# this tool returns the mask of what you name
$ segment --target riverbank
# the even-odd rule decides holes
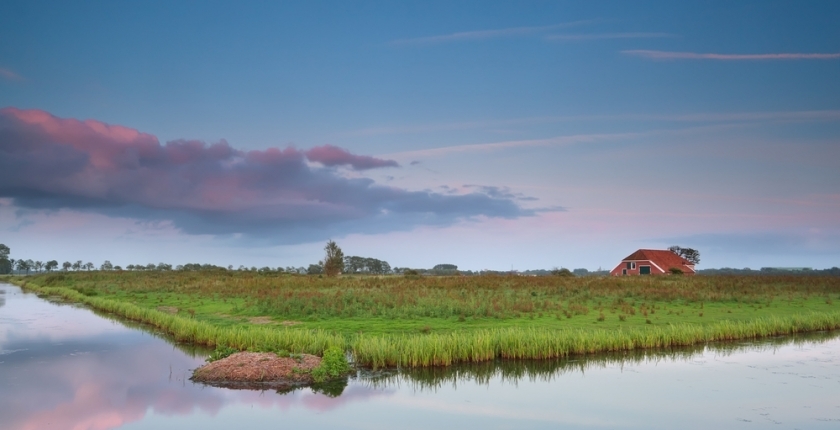
[[[688,345],[712,341],[744,339],[840,328],[840,280],[829,278],[797,278],[675,277],[668,279],[586,279],[530,278],[446,279],[362,278],[330,279],[290,276],[258,277],[251,274],[221,273],[74,273],[6,279],[40,294],[55,295],[128,318],[148,323],[182,341],[254,351],[282,350],[320,355],[332,345],[350,353],[357,365],[376,368],[395,366],[419,367],[491,360],[497,358],[522,359],[556,358],[576,354]],[[401,303],[388,317],[380,315],[388,303]],[[269,313],[284,297],[287,302],[283,313]],[[500,315],[482,318],[489,308]],[[315,306],[319,301],[330,302],[320,309]]]

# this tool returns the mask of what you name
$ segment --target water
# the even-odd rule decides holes
[[[211,429],[292,428],[317,429],[470,428],[493,429],[617,428],[840,429],[840,333],[822,333],[802,337],[633,354],[606,355],[570,360],[490,363],[355,377],[325,393],[305,389],[289,392],[228,390],[193,384],[188,379],[192,369],[202,364],[207,350],[172,343],[163,336],[102,316],[84,308],[46,301],[8,284],[0,284],[0,429]]]

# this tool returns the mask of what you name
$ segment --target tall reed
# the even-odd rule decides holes
[[[458,362],[479,362],[497,358],[512,359],[544,359],[565,357],[573,355],[690,345],[708,342],[741,339],[753,339],[761,337],[783,335],[812,331],[840,329],[840,312],[813,312],[794,316],[760,318],[750,321],[724,321],[709,325],[680,324],[663,327],[646,327],[642,329],[619,330],[554,330],[543,328],[507,328],[478,330],[437,334],[365,335],[356,336],[351,341],[350,348],[357,363],[375,368],[397,366],[412,367],[445,366]]]
[[[310,330],[286,328],[281,329],[259,326],[237,327],[222,327],[206,322],[170,314],[153,309],[143,308],[133,304],[105,298],[87,296],[72,289],[60,287],[45,287],[32,283],[18,282],[22,287],[44,295],[58,296],[71,301],[85,304],[95,309],[111,313],[130,320],[145,323],[171,336],[177,341],[195,343],[210,346],[226,346],[242,350],[284,350],[321,355],[328,347],[335,346],[345,349],[346,343],[344,337],[321,330]]]

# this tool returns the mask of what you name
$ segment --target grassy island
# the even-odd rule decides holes
[[[107,272],[75,272],[4,278],[40,294],[57,296],[154,326],[181,341],[252,351],[287,351],[320,355],[333,345],[351,353],[357,365],[372,367],[399,366],[422,367],[499,358],[530,359],[563,357],[567,355],[684,345],[840,328],[840,278],[824,276],[673,276],[631,278],[487,276],[463,277],[343,276],[332,278],[300,275],[223,271]]]

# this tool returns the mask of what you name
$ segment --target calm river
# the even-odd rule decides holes
[[[0,284],[0,429],[216,429],[287,428],[310,429],[449,429],[635,428],[642,429],[840,429],[840,333],[820,333],[809,336],[626,355],[603,355],[585,359],[530,362],[505,362],[379,375],[360,375],[321,393],[303,389],[287,393],[218,389],[189,382],[190,370],[202,364],[207,351],[171,343],[164,337],[78,307],[46,301],[8,284]]]

